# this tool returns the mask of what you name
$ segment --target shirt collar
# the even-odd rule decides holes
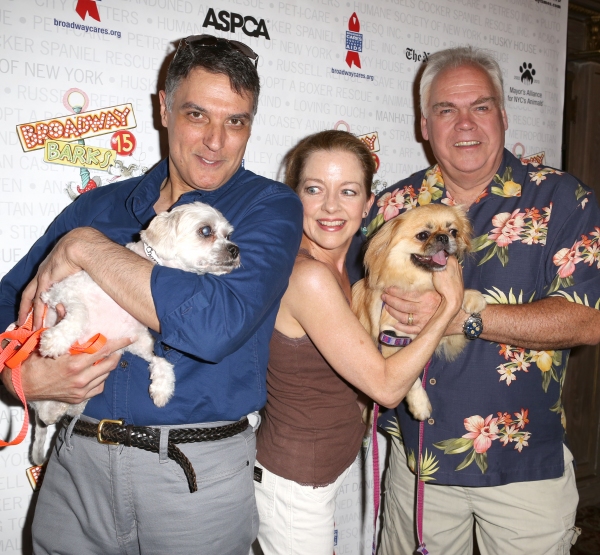
[[[525,166],[511,153],[507,149],[503,149],[503,154],[500,165],[491,181],[472,204],[477,204],[487,197],[494,196],[503,197],[520,196],[521,190],[521,185],[524,181],[526,170]],[[423,183],[420,194],[426,189],[430,194],[435,195],[437,191],[441,191],[444,197],[441,202],[445,204],[454,205],[455,201],[445,186],[438,163],[428,169],[424,176]],[[512,183],[518,185],[513,187]]]
[[[159,198],[161,185],[168,176],[168,158],[161,161],[149,172],[141,178],[126,201],[126,206],[131,215],[135,217],[142,225],[146,225],[156,214],[154,210],[154,205]],[[222,186],[217,189],[210,191],[190,191],[182,195],[176,205],[197,201],[205,201],[212,200],[216,197],[228,192],[235,185],[238,180],[240,175],[245,171],[241,165],[231,178]]]
[[[126,207],[130,214],[138,220],[143,225],[147,224],[155,214],[153,206],[157,201],[159,197],[161,184],[168,175],[168,159],[163,159],[150,171],[142,177],[129,196],[126,201]]]

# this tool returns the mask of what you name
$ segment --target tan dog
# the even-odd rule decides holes
[[[433,289],[432,272],[444,270],[448,256],[455,255],[461,260],[470,249],[471,225],[462,209],[440,204],[431,204],[407,211],[384,225],[368,243],[365,258],[366,277],[355,284],[352,291],[352,303],[354,311],[377,345],[381,331],[397,337],[394,326],[396,322],[388,312],[383,309],[381,296],[385,288],[396,286],[406,291],[424,292]],[[409,409],[416,419],[423,420],[429,418],[432,409],[427,395],[418,378],[406,397]],[[444,337],[435,352],[443,356],[448,360],[456,358],[468,341],[463,334]],[[469,314],[483,310],[487,304],[481,293],[474,290],[465,290],[462,308]],[[381,349],[383,357],[389,357],[401,348],[382,344]]]

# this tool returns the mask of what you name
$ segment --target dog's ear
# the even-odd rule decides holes
[[[369,241],[365,255],[364,262],[366,270],[367,278],[371,275],[381,275],[383,267],[386,262],[386,253],[395,234],[397,229],[402,224],[402,217],[400,216],[383,225]]]
[[[177,234],[177,228],[182,212],[162,212],[156,216],[149,224],[148,228],[140,233],[142,240],[154,248],[160,258],[170,258],[170,254],[174,251]]]
[[[454,209],[458,226],[458,237],[457,235],[458,250],[460,255],[459,259],[461,259],[470,252],[472,235],[473,231],[472,226],[464,210],[459,207],[454,207]]]

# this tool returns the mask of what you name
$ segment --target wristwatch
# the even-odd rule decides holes
[[[463,332],[466,338],[470,340],[477,339],[481,334],[483,330],[483,324],[482,319],[479,313],[472,313],[465,321],[463,325]]]

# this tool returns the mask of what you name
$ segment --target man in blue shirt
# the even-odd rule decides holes
[[[51,455],[37,505],[33,526],[34,552],[41,553],[109,553],[246,554],[257,532],[258,523],[252,478],[255,452],[254,432],[245,417],[265,404],[268,346],[281,296],[285,290],[302,234],[302,204],[289,188],[243,169],[241,164],[258,103],[259,84],[256,53],[241,43],[203,35],[182,40],[167,73],[166,90],[160,92],[161,117],[169,138],[169,156],[146,175],[87,192],[65,210],[0,284],[0,326],[2,330],[17,317],[17,300],[22,291],[19,322],[33,304],[36,326],[41,326],[40,293],[68,275],[83,269],[119,304],[151,329],[156,339],[154,353],[172,362],[176,376],[175,395],[164,408],[157,408],[150,399],[147,363],[128,352],[120,358],[116,351],[129,341],[113,341],[97,354],[44,359],[34,354],[23,366],[23,384],[28,400],[51,399],[74,403],[90,398],[82,418],[63,427]],[[239,247],[242,266],[225,276],[198,275],[154,264],[124,248],[157,213],[196,200],[218,208],[234,227],[233,239]],[[98,421],[104,421],[101,433],[117,438],[118,445],[106,445],[97,441]],[[5,368],[1,379],[10,390],[10,370]]]
[[[519,161],[503,147],[507,127],[501,70],[491,55],[468,47],[443,50],[430,56],[421,81],[421,131],[438,162],[382,192],[365,223],[367,235],[403,211],[432,202],[463,205],[474,228],[473,254],[464,261],[464,286],[483,292],[489,305],[480,315],[460,312],[448,328],[447,335],[463,333],[473,339],[452,363],[434,356],[428,371],[426,387],[434,411],[423,425],[413,419],[403,403],[379,423],[393,435],[383,515],[384,521],[380,554],[412,553],[416,548],[414,508],[416,461],[420,461],[420,472],[424,487],[424,509],[417,509],[417,521],[424,516],[422,540],[430,553],[449,555],[472,553],[474,521],[481,554],[567,553],[577,534],[574,523],[578,498],[570,452],[563,446],[563,411],[560,398],[570,346],[599,343],[600,337],[600,272],[600,210],[592,192],[567,173]],[[398,320],[398,333],[418,334],[440,301],[435,293],[419,296],[395,289],[382,296],[390,313]]]

